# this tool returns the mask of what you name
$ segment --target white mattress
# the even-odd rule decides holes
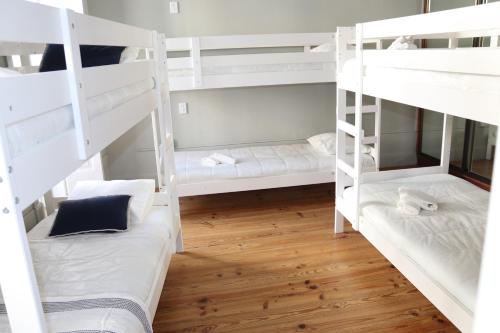
[[[8,126],[6,130],[9,150],[12,158],[26,151],[34,146],[74,128],[72,109],[71,104],[64,107],[49,111],[38,116]],[[89,116],[89,121],[106,112],[111,110],[145,93],[154,88],[154,83],[152,79],[147,79],[103,94],[88,98],[87,101],[87,108]]]
[[[153,287],[164,265],[174,251],[175,241],[173,237],[174,228],[171,223],[168,207],[160,207],[154,206],[144,222],[129,226],[129,230],[123,233],[82,235],[51,239],[45,238],[53,222],[54,216],[50,216],[29,232],[30,247],[41,295],[43,302],[62,302],[99,299],[110,299],[119,298],[131,300],[141,308],[150,325],[153,315],[149,309],[155,292]],[[145,332],[144,323],[128,311],[116,308],[95,308],[86,310],[63,312],[47,313],[46,318],[50,332],[90,331],[104,331],[130,333]],[[6,315],[0,315],[0,332],[8,332],[8,319]],[[62,307],[67,311],[67,305]]]
[[[489,193],[463,180],[450,175],[439,174],[398,179],[380,183],[367,184],[361,185],[361,212],[362,216],[360,228],[366,223],[375,228],[414,262],[431,278],[453,297],[462,303],[472,314],[474,310],[488,207]],[[436,198],[439,206],[438,211],[433,213],[426,212],[418,216],[406,216],[397,209],[398,187],[404,186],[424,191]],[[345,198],[353,197],[352,188],[345,191]]]
[[[425,84],[437,87],[460,90],[469,92],[474,91],[479,91],[485,94],[499,95],[500,87],[500,81],[497,76],[479,75],[423,70],[406,69],[393,67],[371,66],[365,66],[364,73],[365,79],[369,79],[380,80],[382,78],[389,81]],[[353,58],[346,61],[343,66],[342,71],[339,75],[338,82],[342,81],[348,86],[353,86],[356,82],[358,75],[358,65],[356,59]],[[399,52],[406,52],[402,50]]]
[[[335,171],[335,155],[325,155],[315,151],[309,143],[297,144],[266,146],[261,146],[205,151],[183,151],[175,153],[176,175],[179,184],[221,180],[272,176],[319,171]],[[210,155],[215,151],[235,158],[237,163],[233,165],[220,164],[214,167],[206,167],[201,164],[201,159]],[[368,154],[363,154],[362,162],[365,171],[375,171],[375,165],[373,157]],[[353,155],[349,155],[352,164]]]

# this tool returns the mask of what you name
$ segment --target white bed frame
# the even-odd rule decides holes
[[[182,52],[180,57],[169,57],[168,67],[170,91],[179,91],[209,89],[243,87],[335,82],[335,53],[333,49],[328,52],[310,52],[312,48],[327,43],[335,45],[335,33],[300,33],[296,34],[273,34],[167,38],[167,54]],[[178,184],[179,197],[272,188],[334,182],[335,178],[333,172],[324,171],[240,179]],[[187,75],[177,76],[177,72],[183,72]]]
[[[188,56],[172,57],[168,59],[169,78],[171,91],[240,87],[331,82],[335,82],[335,53],[333,49],[329,52],[310,52],[311,48],[326,43],[333,45],[335,41],[335,33],[300,33],[296,34],[277,34],[243,35],[173,38],[167,38],[167,52],[189,52]],[[177,72],[183,72],[187,75],[177,76]]]
[[[335,233],[343,232],[345,216],[352,224],[354,229],[360,232],[410,280],[431,302],[463,332],[472,332],[473,314],[428,276],[409,258],[404,255],[360,216],[359,198],[361,184],[426,174],[448,173],[451,142],[453,115],[496,125],[500,125],[500,93],[478,89],[460,90],[453,86],[431,86],[428,81],[422,80],[422,73],[434,74],[441,72],[452,73],[466,78],[490,75],[500,79],[500,49],[497,41],[500,30],[500,3],[496,3],[440,12],[359,24],[355,28],[338,28],[337,41],[338,84],[337,89],[337,167]],[[440,166],[389,171],[361,173],[360,152],[363,136],[362,95],[376,96],[378,105],[380,98],[444,113],[441,161]],[[449,39],[449,49],[382,50],[382,40],[394,39],[399,36],[412,36],[416,39]],[[366,74],[366,66],[376,66],[415,70],[415,76],[410,73],[402,81],[392,80]],[[458,38],[491,36],[491,48],[458,48]],[[345,162],[345,135],[353,136],[355,140],[355,162],[352,166]],[[355,124],[347,123],[346,114],[350,112],[346,102],[346,91],[355,91]],[[347,202],[343,196],[348,181],[354,181],[355,202]],[[342,72],[345,61],[354,58],[358,71],[353,76]],[[381,119],[379,114],[375,118],[377,150]],[[375,49],[363,49],[366,43],[375,43]],[[493,223],[494,216],[490,214],[489,224]],[[492,196],[500,190],[494,186]],[[491,258],[489,264],[499,266]]]
[[[1,216],[0,231],[0,280],[4,302],[6,306],[12,331],[21,333],[28,332],[38,333],[47,331],[22,213],[24,209],[83,164],[86,160],[103,149],[133,126],[146,117],[152,116],[154,125],[156,155],[160,188],[172,213],[172,221],[180,226],[179,208],[175,184],[173,161],[173,145],[171,140],[170,111],[169,105],[162,95],[168,96],[168,84],[165,71],[166,57],[164,36],[153,32],[69,11],[23,1],[0,1],[0,41],[10,43],[63,44],[66,56],[67,70],[33,74],[0,79],[0,212]],[[7,144],[6,126],[67,105],[72,105],[74,125],[73,129],[34,146],[18,156],[11,156]],[[133,46],[150,50],[154,58],[132,63],[88,68],[82,68],[79,45]],[[153,77],[156,84],[154,89],[136,97],[90,120],[87,110],[87,97],[94,96]],[[161,291],[164,279],[163,272],[154,288]],[[4,55],[19,54],[19,50],[3,48]],[[182,250],[182,237],[180,231],[177,240],[178,250]],[[157,296],[153,301],[158,302]]]
[[[296,33],[289,34],[236,35],[180,38],[167,38],[167,50],[169,54],[176,52],[187,52],[188,56],[169,58],[168,63],[169,80],[171,91],[179,91],[224,88],[336,82],[335,33]],[[179,196],[189,196],[294,186],[335,182],[335,174],[333,170],[249,178],[221,180],[178,184]],[[327,52],[310,52],[313,48],[323,44],[332,44],[331,50]],[[366,106],[365,112],[373,112],[376,106]],[[182,77],[175,74],[179,72],[188,73]],[[378,171],[378,157],[375,157]]]

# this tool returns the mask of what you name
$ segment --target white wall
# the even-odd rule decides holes
[[[204,35],[264,33],[322,32],[335,31],[337,26],[352,25],[357,22],[415,14],[420,12],[421,0],[238,0],[179,0],[181,14],[168,15],[168,0],[137,1],[133,0],[88,0],[89,14],[161,31],[172,37]],[[204,147],[247,144],[254,142],[278,142],[302,139],[314,134],[333,130],[335,126],[335,84],[315,84],[310,85],[240,88],[194,92],[177,92],[172,95],[174,110],[178,102],[188,102],[189,115],[174,115],[174,127],[177,149],[192,149]],[[155,171],[149,123],[148,119],[125,135],[108,149],[108,175],[113,178],[153,177]],[[414,108],[402,107],[404,112],[394,112],[395,104],[384,103],[382,149],[382,165],[405,165],[415,163],[415,142],[416,125]]]

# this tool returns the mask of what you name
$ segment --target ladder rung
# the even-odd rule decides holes
[[[369,137],[364,137],[362,141],[362,144],[373,144],[377,143],[377,137],[375,136],[367,136]]]
[[[337,167],[344,172],[349,176],[354,179],[355,177],[355,169],[347,163],[344,161],[338,158],[337,161]]]
[[[378,111],[378,106],[376,105],[366,105],[362,107],[362,113],[374,113]],[[346,114],[354,114],[355,112],[355,106],[348,106],[346,110]]]
[[[355,126],[345,121],[341,120],[337,120],[337,125],[338,129],[350,135],[355,137],[357,133],[356,128]]]

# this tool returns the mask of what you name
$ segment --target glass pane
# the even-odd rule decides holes
[[[450,164],[460,168],[462,167],[463,159],[463,154],[465,138],[465,133],[466,119],[457,117],[454,117],[453,124],[452,142],[451,147]]]
[[[471,171],[474,173],[491,180],[492,174],[493,164],[497,132],[497,126],[474,122],[474,133],[472,151]]]
[[[422,153],[440,160],[441,150],[442,134],[443,118],[443,114],[427,110],[423,110],[422,145]]]
[[[427,110],[424,110],[423,115],[422,151],[422,153],[435,158],[435,159],[440,160],[441,152],[442,138],[443,114]],[[450,163],[458,167],[462,166],[464,144],[465,128],[466,120],[462,118],[454,117],[453,124],[452,142],[451,149]]]

